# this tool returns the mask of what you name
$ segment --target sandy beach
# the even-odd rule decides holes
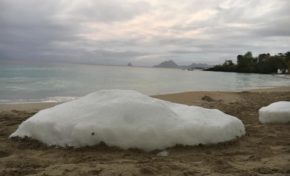
[[[112,147],[108,147],[103,144],[94,147],[82,148],[81,149],[48,147],[36,141],[25,139],[21,140],[17,139],[12,140],[7,138],[11,133],[15,131],[19,124],[40,110],[57,105],[54,103],[0,104],[0,176],[12,176],[33,175],[42,176],[113,175],[182,175],[186,176],[193,175],[228,175],[251,176],[268,175],[281,176],[290,175],[290,124],[261,124],[258,120],[258,109],[271,103],[276,101],[285,100],[290,101],[290,87],[283,87],[279,88],[266,89],[237,92],[190,92],[153,96],[164,100],[190,105],[196,105],[208,108],[212,108],[221,110],[228,114],[235,116],[242,120],[246,127],[247,134],[238,140],[222,144],[207,146],[196,146],[194,147],[178,146],[168,149],[169,156],[158,156],[159,151],[156,151],[148,153],[137,150],[123,150]]]

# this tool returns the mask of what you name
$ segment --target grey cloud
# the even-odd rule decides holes
[[[30,0],[23,1],[11,0],[0,0],[0,58],[30,60],[41,60],[51,62],[60,61],[86,63],[111,64],[125,64],[132,62],[141,65],[154,65],[161,61],[171,59],[180,64],[189,64],[193,62],[200,62],[217,63],[222,62],[226,59],[235,59],[237,55],[250,50],[255,53],[264,52],[283,52],[290,47],[290,14],[289,9],[290,1],[284,0],[271,1],[267,0],[258,0],[246,1],[240,0],[226,1],[230,4],[222,5],[225,0],[197,1],[186,0],[181,2],[176,0],[164,1],[158,1],[160,6],[154,6],[145,0],[141,1],[111,0],[64,1],[52,0],[48,1]],[[157,35],[150,38],[149,34],[140,34],[133,38],[129,36],[123,36],[119,38],[107,39],[97,41],[83,38],[78,35],[88,31],[82,25],[83,21],[94,24],[102,24],[125,23],[141,15],[150,15],[159,14],[163,15],[164,20],[159,22],[167,22],[166,14],[177,15],[182,12],[186,16],[205,9],[217,12],[208,19],[199,21],[185,22],[181,20],[164,29],[156,27],[156,33],[162,34],[163,29],[171,35]],[[201,34],[194,37],[186,37],[181,34],[194,30],[200,30]],[[265,13],[260,13],[257,9],[269,3],[275,4]],[[92,31],[101,33],[107,31]],[[147,36],[151,40],[146,40]]]
[[[42,55],[41,53],[51,49],[51,43],[58,40],[73,40],[74,36],[72,36],[73,30],[76,30],[73,26],[65,24],[61,24],[53,20],[53,16],[56,9],[56,1],[47,1],[40,3],[34,0],[20,1],[11,0],[11,1],[5,0],[1,1],[4,11],[0,12],[0,44],[1,42],[0,49],[3,51],[11,58],[25,59],[35,57],[39,57]]]
[[[100,0],[96,1],[92,0],[88,0],[85,2],[81,1],[80,7],[70,11],[71,17],[71,19],[78,19],[88,21],[93,21],[110,22],[128,20],[138,15],[146,12],[149,8],[149,4],[141,1],[132,2],[128,2],[120,0]]]
[[[286,16],[288,17],[282,17],[282,18],[270,21],[268,23],[261,25],[258,27],[253,31],[253,35],[258,35],[267,37],[278,36],[286,37],[290,37],[290,16]]]
[[[95,50],[96,55],[100,56],[101,57],[110,57],[119,58],[126,57],[124,58],[130,57],[143,56],[148,54],[149,53],[145,53],[133,51],[118,51],[106,50],[102,50],[98,49],[100,50]]]
[[[172,50],[170,51],[169,52],[169,53],[178,54],[192,54],[198,52],[195,50]]]
[[[123,20],[132,18],[146,10],[149,6],[143,2],[137,3],[138,2],[128,4],[124,3],[120,4],[121,1],[114,0],[106,1],[89,1],[89,6],[82,1],[80,8],[70,12],[76,15],[71,15],[69,19],[64,19],[57,15],[63,10],[58,8],[71,4],[69,2],[62,4],[58,1],[53,0],[41,2],[34,0],[21,1],[11,0],[0,0],[1,9],[0,14],[0,44],[1,58],[37,59],[64,60],[70,60],[66,57],[72,57],[71,60],[75,60],[82,55],[86,57],[93,58],[87,60],[93,60],[102,56],[102,58],[108,58],[112,56],[112,53],[99,52],[91,53],[79,48],[84,41],[77,36],[79,32],[77,31],[80,29],[79,22],[83,20],[87,21],[94,20],[106,21],[111,22],[117,20]],[[68,48],[61,46],[55,46],[55,44],[60,42],[69,43],[76,43],[75,48]],[[107,41],[107,47],[110,47],[117,42],[124,45],[124,41]],[[132,57],[135,54],[132,52],[116,52],[119,54]],[[103,43],[95,44],[95,48],[98,48],[98,45],[103,46],[105,42]]]

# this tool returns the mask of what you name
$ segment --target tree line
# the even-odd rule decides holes
[[[281,53],[271,56],[269,53],[265,54],[260,54],[256,57],[253,57],[252,52],[249,51],[243,55],[238,55],[237,58],[237,64],[233,63],[233,61],[231,60],[227,60],[221,65],[217,65],[211,68],[210,68],[206,70],[213,71],[235,72],[244,73],[261,73],[266,74],[277,73],[278,69],[282,73],[289,73],[290,71],[290,53],[289,51],[285,53]]]

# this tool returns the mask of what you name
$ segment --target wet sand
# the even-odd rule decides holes
[[[191,92],[154,96],[154,97],[169,101],[191,105],[197,105],[208,108],[216,108],[221,110],[242,120],[246,127],[247,135],[237,140],[222,144],[207,146],[200,146],[192,147],[178,146],[168,149],[169,156],[163,157],[157,155],[158,151],[148,153],[137,150],[123,150],[116,148],[108,147],[103,144],[98,146],[79,149],[46,147],[45,145],[29,139],[19,140],[12,140],[7,137],[14,132],[20,123],[41,109],[50,107],[55,105],[55,103],[34,103],[20,104],[0,105],[0,176],[13,176],[28,175],[47,176],[102,175],[188,175],[237,175],[241,176],[272,175],[281,176],[290,175],[290,124],[261,124],[258,120],[258,109],[275,101],[286,100],[290,101],[290,87],[263,90],[256,90],[240,92]]]

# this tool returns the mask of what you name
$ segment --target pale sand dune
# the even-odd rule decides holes
[[[231,115],[236,116],[242,120],[246,127],[247,135],[238,140],[229,143],[209,146],[189,147],[182,147],[180,146],[168,149],[169,156],[164,157],[156,155],[159,151],[147,153],[136,150],[130,150],[126,151],[101,145],[94,147],[79,149],[67,149],[47,147],[35,141],[27,140],[9,140],[8,137],[18,126],[23,121],[40,109],[53,106],[56,104],[34,104],[0,105],[0,175],[6,176],[35,175],[70,175],[148,175],[221,175],[255,176],[266,174],[280,176],[290,175],[290,124],[261,124],[258,120],[258,109],[275,101],[290,101],[290,88],[276,88],[265,90],[255,90],[240,92],[192,92],[164,95],[159,95],[154,97],[166,100],[191,105],[199,105],[208,108],[217,108]]]

